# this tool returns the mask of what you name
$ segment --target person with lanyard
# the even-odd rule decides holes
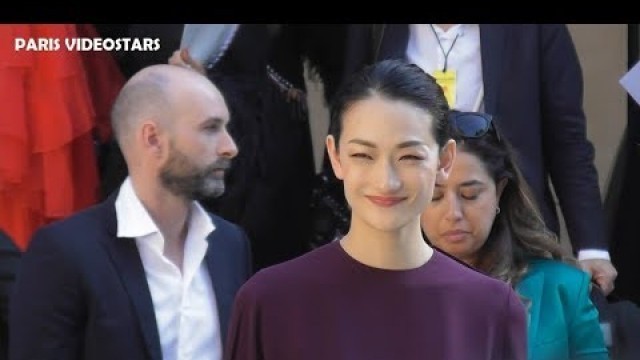
[[[524,176],[531,187],[537,204],[541,209],[546,225],[558,235],[560,229],[555,200],[551,191],[552,182],[564,218],[571,243],[582,268],[590,273],[595,281],[607,295],[612,291],[617,273],[609,257],[598,179],[594,163],[594,148],[586,136],[586,121],[582,105],[583,85],[580,63],[569,32],[565,24],[393,24],[375,25],[351,24],[346,31],[347,44],[342,72],[344,78],[364,65],[384,59],[396,58],[407,59],[435,77],[444,90],[451,107],[458,110],[475,112],[480,111],[493,115],[506,137],[514,146]]]

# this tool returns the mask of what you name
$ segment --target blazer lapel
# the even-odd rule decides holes
[[[220,225],[216,224],[217,228],[208,237],[209,244],[205,259],[215,294],[219,317],[221,338],[224,347],[231,309],[234,299],[232,285],[230,282],[230,276],[229,271],[232,267],[230,262],[235,260],[224,254],[228,253],[225,248],[225,242],[219,238],[221,232]]]
[[[146,278],[144,269],[134,238],[117,238],[117,224],[114,204],[115,202],[115,194],[111,196],[113,201],[105,203],[108,213],[106,224],[110,235],[109,241],[105,242],[105,246],[120,276],[122,282],[131,301],[143,335],[146,347],[152,360],[162,360],[162,354],[153,303]]]
[[[499,24],[480,24],[480,34],[481,56],[483,77],[484,89],[484,98],[485,112],[496,116],[497,111],[500,88],[502,80],[502,74],[506,34],[505,25]]]
[[[544,273],[539,272],[528,275],[524,278],[517,287],[518,292],[520,295],[528,300],[528,332],[529,354],[528,358],[532,358],[531,350],[536,342],[534,341],[537,337],[537,332],[540,319],[540,311],[541,303],[540,299],[543,292],[544,280]],[[533,299],[538,299],[535,301],[531,300]]]

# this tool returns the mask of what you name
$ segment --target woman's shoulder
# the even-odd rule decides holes
[[[440,251],[436,251],[436,258],[438,261],[437,277],[448,286],[460,287],[469,292],[490,293],[495,294],[499,293],[508,294],[511,290],[511,286],[503,281],[492,277],[466,264],[452,256]],[[434,271],[433,267],[431,270]]]
[[[335,245],[331,243],[313,250],[305,254],[290,260],[264,268],[255,273],[242,287],[242,292],[252,296],[267,297],[284,292],[295,290],[300,290],[306,287],[310,284],[318,283],[321,278],[326,277],[329,270],[333,268],[336,262]]]
[[[569,287],[581,287],[590,281],[589,274],[577,267],[567,263],[558,260],[538,258],[530,260],[528,269],[522,281],[525,282],[529,279],[538,276],[543,275],[545,284],[550,285]]]
[[[529,268],[528,273],[542,272],[545,273],[556,273],[576,278],[580,278],[588,274],[582,270],[578,267],[562,261],[553,259],[541,258],[532,258],[529,262]]]

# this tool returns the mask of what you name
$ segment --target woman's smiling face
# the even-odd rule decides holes
[[[433,116],[423,109],[401,100],[394,100],[376,94],[352,104],[344,113],[339,147],[336,148],[333,137],[329,136],[327,140],[327,147],[336,176],[344,181],[345,196],[352,209],[352,226],[365,226],[384,231],[394,231],[414,221],[418,221],[420,215],[433,195],[433,187],[439,172],[446,172],[448,165],[455,154],[455,145],[449,142],[441,153],[433,133]]]

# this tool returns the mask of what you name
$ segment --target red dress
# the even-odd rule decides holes
[[[109,52],[72,52],[65,49],[64,38],[98,35],[91,25],[31,25],[0,25],[0,136],[0,226],[22,250],[26,249],[29,239],[36,228],[52,221],[60,219],[97,202],[99,183],[94,146],[94,133],[102,142],[110,137],[109,109],[125,80]],[[14,38],[47,38],[60,39],[60,49],[53,51],[15,51]]]

